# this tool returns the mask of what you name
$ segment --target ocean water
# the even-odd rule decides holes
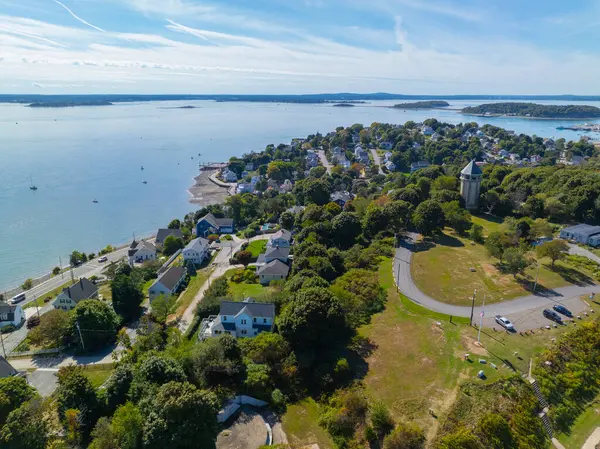
[[[198,162],[223,161],[251,150],[260,151],[269,143],[278,144],[316,132],[326,133],[338,127],[359,123],[367,125],[373,122],[403,123],[409,120],[420,121],[432,117],[451,123],[470,121],[485,122],[523,133],[547,137],[578,139],[580,134],[572,131],[555,131],[556,126],[579,122],[509,118],[484,118],[464,116],[452,110],[403,111],[381,107],[395,102],[375,102],[350,108],[335,108],[330,105],[314,105],[262,103],[220,103],[204,101],[184,102],[150,102],[117,104],[104,107],[52,108],[29,108],[22,105],[0,104],[0,291],[18,285],[26,278],[42,275],[58,264],[60,256],[65,264],[72,250],[96,252],[107,244],[122,244],[135,236],[148,235],[174,218],[197,209],[189,200],[187,189],[198,172]],[[480,101],[452,102],[451,108],[460,108]],[[198,109],[173,109],[184,105],[194,105]],[[30,191],[30,177],[40,190]]]

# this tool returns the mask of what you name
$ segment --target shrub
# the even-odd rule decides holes
[[[27,278],[21,286],[22,289],[25,290],[30,290],[33,286],[33,281],[31,278]]]
[[[215,234],[211,234],[207,236],[207,240],[211,243],[212,243],[219,240],[219,235]]]
[[[26,322],[26,326],[28,330],[33,329],[31,328],[37,327],[40,323],[40,317],[36,315],[32,315],[34,316],[29,317]]]
[[[57,266],[53,268],[52,273],[55,276],[59,274],[61,270],[61,268]]]
[[[15,325],[10,324],[5,326],[4,325],[1,329],[0,327],[0,333],[5,334],[13,332],[17,329]]]

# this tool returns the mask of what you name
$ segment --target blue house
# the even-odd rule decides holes
[[[199,237],[205,237],[210,234],[230,234],[234,233],[234,220],[230,218],[216,218],[213,214],[209,213],[203,217],[197,222],[196,229],[196,235]]]

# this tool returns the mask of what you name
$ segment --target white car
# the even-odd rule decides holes
[[[505,317],[504,316],[496,315],[495,318],[496,323],[503,327],[507,330],[511,331],[514,330],[513,324]]]
[[[99,258],[98,261],[100,263],[106,262],[108,260],[106,256],[103,256]]]

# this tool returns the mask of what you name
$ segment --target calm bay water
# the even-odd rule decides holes
[[[555,138],[578,139],[580,133],[555,130],[556,126],[577,123],[568,121],[468,117],[451,110],[404,111],[381,108],[395,102],[375,102],[350,108],[335,108],[328,105],[267,104],[261,103],[225,103],[190,101],[116,104],[112,106],[46,109],[4,104],[0,104],[0,291],[19,284],[26,278],[42,275],[58,263],[60,257],[67,264],[69,253],[75,249],[86,252],[96,252],[107,244],[119,244],[129,241],[134,233],[138,236],[149,234],[172,220],[198,208],[190,203],[187,190],[198,171],[198,161],[222,161],[251,150],[259,151],[270,143],[278,144],[316,132],[326,133],[338,127],[359,123],[367,125],[375,121],[401,124],[409,120],[420,121],[432,117],[451,123],[470,121],[489,123],[522,133]],[[452,102],[451,107],[459,108],[482,101]],[[164,109],[190,104],[199,109]],[[40,190],[29,190],[30,176]]]

